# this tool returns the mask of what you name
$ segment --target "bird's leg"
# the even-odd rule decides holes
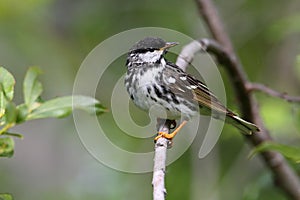
[[[185,119],[183,122],[182,120],[182,123],[171,133],[170,134],[166,132],[158,132],[158,136],[157,137],[156,136],[154,140],[156,141],[160,138],[162,137],[167,139],[172,140],[175,136],[183,127],[187,122]]]

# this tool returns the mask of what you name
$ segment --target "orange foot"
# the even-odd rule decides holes
[[[157,137],[156,136],[154,140],[155,142],[160,138],[165,138],[171,140],[175,137],[175,136],[183,127],[187,122],[185,119],[176,129],[177,130],[175,130],[171,133],[170,134],[166,132],[158,132],[158,136]]]

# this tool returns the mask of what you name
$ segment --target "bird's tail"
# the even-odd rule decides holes
[[[251,135],[254,132],[258,132],[259,130],[259,128],[254,124],[245,120],[244,120],[236,115],[232,113],[231,113],[227,115],[226,120],[227,123],[231,124],[240,130],[243,134],[247,135]]]

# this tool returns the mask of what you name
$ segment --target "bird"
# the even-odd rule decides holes
[[[180,44],[176,42],[167,42],[161,38],[157,37],[146,37],[133,45],[129,50],[126,62],[127,72],[125,76],[125,87],[131,99],[136,106],[143,110],[148,111],[153,105],[161,105],[166,111],[167,115],[167,119],[174,120],[181,118],[182,120],[180,124],[172,133],[162,132],[158,132],[158,136],[154,138],[156,142],[161,137],[172,140],[182,127],[193,117],[200,114],[209,115],[217,119],[223,120],[227,123],[231,124],[242,132],[243,134],[248,135],[259,131],[258,126],[241,118],[236,114],[224,106],[218,99],[209,89],[206,84],[181,69],[175,64],[166,59],[165,55],[171,47]]]

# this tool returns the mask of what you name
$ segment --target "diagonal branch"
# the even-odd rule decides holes
[[[199,9],[199,13],[201,14],[214,38],[218,43],[205,40],[206,49],[210,53],[216,56],[219,63],[224,66],[227,71],[235,91],[243,117],[248,120],[256,123],[260,127],[261,131],[246,138],[255,146],[268,140],[272,140],[267,129],[265,127],[260,115],[256,100],[253,97],[248,91],[247,86],[249,82],[241,64],[234,51],[230,40],[217,13],[217,11],[211,0],[195,0]],[[300,182],[298,177],[294,171],[289,166],[280,153],[267,151],[261,154],[265,163],[273,173],[276,185],[285,191],[287,195],[294,199],[300,199]]]

